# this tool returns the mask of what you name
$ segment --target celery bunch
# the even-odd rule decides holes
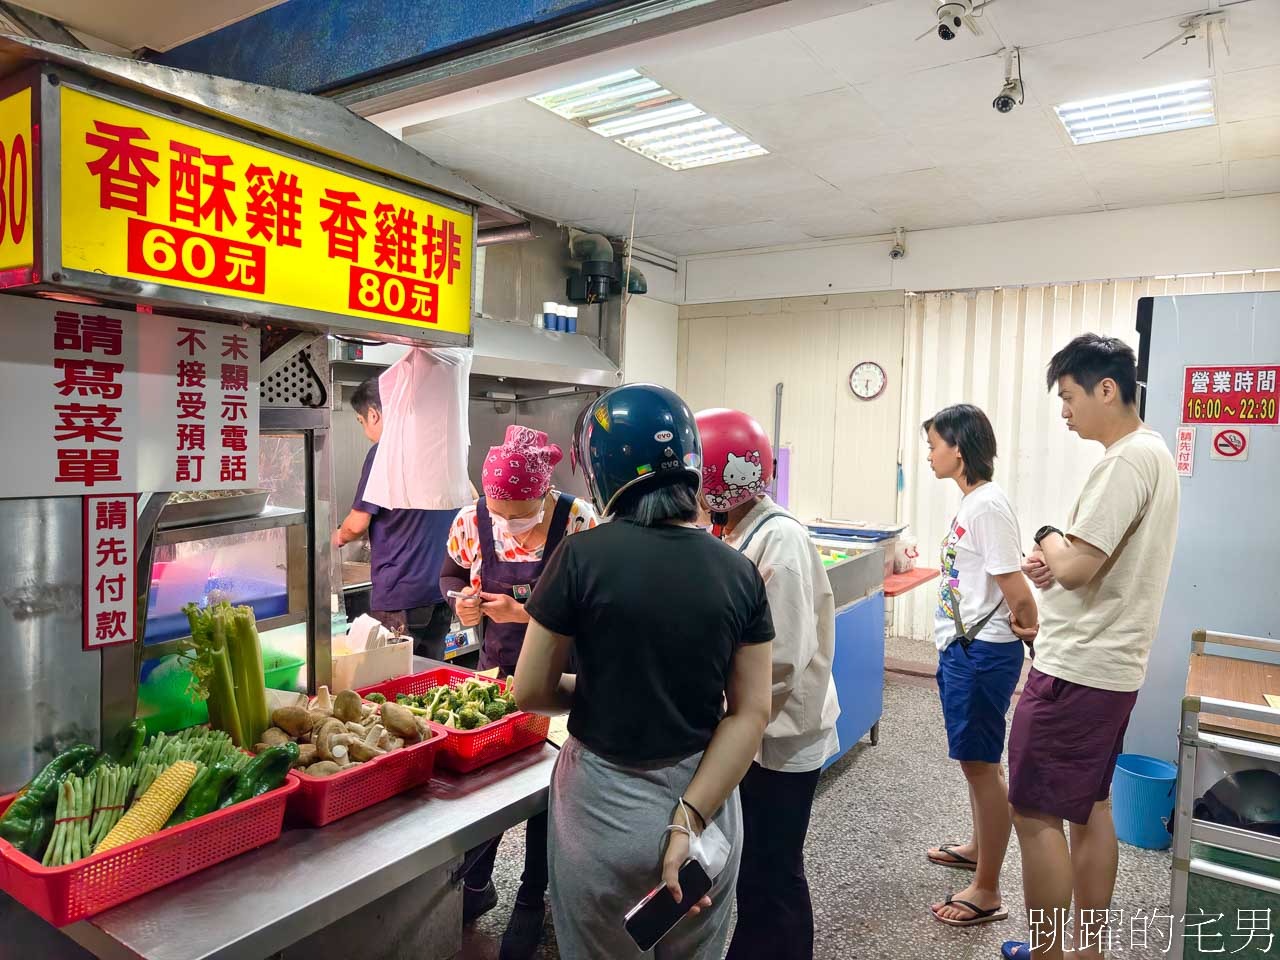
[[[266,701],[262,655],[253,610],[247,606],[232,607],[227,601],[219,601],[202,610],[192,602],[184,608],[191,627],[188,655],[191,662],[192,678],[189,693],[196,699],[207,700],[211,728],[226,732],[237,747],[253,747],[271,723]]]

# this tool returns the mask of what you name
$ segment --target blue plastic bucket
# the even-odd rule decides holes
[[[1128,844],[1147,849],[1164,849],[1170,847],[1172,838],[1167,826],[1174,810],[1177,768],[1169,762],[1138,754],[1121,754],[1118,759],[1112,783],[1112,799],[1113,817],[1118,838]]]

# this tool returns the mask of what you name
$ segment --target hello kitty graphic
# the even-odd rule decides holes
[[[704,471],[704,493],[712,512],[725,512],[736,505],[765,492],[761,455],[758,450],[740,455],[728,451],[724,465],[708,464]]]

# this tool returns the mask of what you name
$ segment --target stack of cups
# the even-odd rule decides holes
[[[557,329],[557,303],[549,301],[542,304],[543,312],[535,317],[535,326],[549,330],[553,330]]]
[[[566,320],[567,324],[564,329],[569,333],[577,333],[578,306],[570,306],[567,308],[568,314]]]

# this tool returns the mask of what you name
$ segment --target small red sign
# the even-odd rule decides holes
[[[194,283],[231,291],[263,294],[266,288],[266,249],[262,246],[199,233],[167,225],[130,218],[128,226],[128,271],[183,283]]]
[[[349,308],[359,310],[435,326],[439,321],[438,312],[439,286],[433,282],[352,266],[350,270],[349,293]]]
[[[133,642],[136,637],[137,592],[136,587],[136,494],[83,496],[83,645],[86,650]]]
[[[1280,424],[1280,365],[1240,366],[1206,364],[1185,367],[1182,422],[1188,424]]]
[[[1213,439],[1213,448],[1219,458],[1232,459],[1242,458],[1246,454],[1248,443],[1247,435],[1238,429],[1224,429],[1215,433]]]

